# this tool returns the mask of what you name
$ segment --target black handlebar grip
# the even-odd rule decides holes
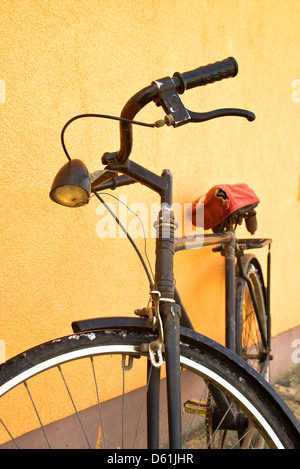
[[[172,76],[180,78],[180,86],[177,90],[180,94],[189,89],[196,87],[205,85],[227,78],[233,77],[237,75],[238,71],[238,65],[236,61],[232,56],[228,58],[223,60],[215,63],[200,67],[194,70],[181,74],[177,72]]]

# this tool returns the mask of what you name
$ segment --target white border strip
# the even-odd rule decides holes
[[[21,373],[0,387],[0,396],[4,395],[8,391],[31,377],[36,375],[48,369],[59,365],[66,362],[71,361],[78,358],[82,358],[86,357],[90,355],[97,355],[108,353],[108,354],[117,353],[138,353],[137,347],[133,346],[123,346],[109,345],[107,346],[103,346],[89,347],[85,349],[81,349],[71,352],[66,353],[45,361],[44,362],[29,369]]]

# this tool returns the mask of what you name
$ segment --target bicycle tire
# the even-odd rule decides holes
[[[262,341],[261,335],[258,324],[249,288],[245,279],[238,277],[236,285],[236,353],[259,372],[268,381],[270,380],[269,371],[269,364],[267,361],[267,351]],[[264,284],[258,259],[254,255],[246,254],[243,258],[244,269],[250,280],[256,300],[258,308],[258,312],[265,336],[268,341],[268,319],[266,309],[266,301],[264,291]]]
[[[234,354],[215,342],[193,331],[181,328],[181,363],[184,369],[182,374],[187,383],[188,393],[191,392],[190,384],[192,379],[203,379],[221,388],[232,400],[236,400],[239,407],[249,412],[251,419],[262,431],[271,448],[300,448],[300,435],[299,424],[291,412],[275,392],[261,376]],[[54,340],[36,347],[11,359],[0,367],[0,405],[3,398],[5,407],[10,398],[12,406],[12,415],[6,415],[6,420],[10,416],[14,425],[16,418],[16,408],[14,400],[14,392],[25,383],[25,392],[29,388],[35,389],[35,379],[43,378],[45,373],[56,373],[58,368],[75,364],[78,370],[80,360],[90,356],[108,361],[109,357],[123,356],[132,357],[134,368],[144,355],[140,350],[140,344],[151,342],[157,336],[142,319],[132,320],[130,326],[120,324],[120,317],[114,321],[110,319],[110,327],[105,326],[105,320],[98,320],[104,327],[90,332],[80,333]],[[30,432],[19,436],[2,447],[8,447],[26,444],[30,447],[37,448],[43,447],[44,441],[47,445],[52,437],[51,447],[68,447],[63,436],[57,437],[56,432],[65,419],[43,425],[37,431],[29,427]],[[99,447],[99,429],[103,423],[102,421],[86,431],[92,432],[90,447]],[[78,408],[78,414],[66,418],[77,420],[79,415],[83,423],[87,411],[94,417],[99,406],[96,404],[85,411]],[[13,431],[2,418],[0,413],[0,423],[11,439]],[[85,390],[84,376],[80,374],[80,379],[76,378],[76,389],[81,384]],[[122,374],[127,373],[126,368],[130,368],[130,358],[125,358]],[[114,437],[116,433],[115,423],[122,419],[113,415],[116,421],[110,421]],[[130,430],[128,425],[122,445],[127,446]],[[140,440],[135,438],[134,447],[139,447],[144,437],[143,431]],[[46,388],[43,388],[42,402],[45,406],[47,402]],[[188,441],[187,448],[198,447],[193,439]],[[72,423],[70,435],[75,439],[75,428]],[[137,406],[136,391],[132,391],[134,395],[134,410]],[[129,417],[137,419],[137,411],[131,412]],[[80,391],[80,396],[87,400],[87,393]],[[106,435],[106,447],[113,448]],[[22,409],[25,413],[25,403],[22,399]],[[127,394],[122,397],[123,402],[127,400]],[[110,376],[106,374],[103,379],[108,380]],[[79,432],[83,433],[82,424]],[[75,447],[82,447],[78,445],[76,440]],[[49,437],[45,437],[49,429]],[[139,417],[138,427],[142,418]],[[191,418],[195,419],[196,412]],[[48,411],[52,408],[47,406]]]

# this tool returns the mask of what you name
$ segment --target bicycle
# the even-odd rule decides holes
[[[61,139],[68,161],[58,173],[52,185],[50,197],[56,202],[73,208],[88,203],[91,195],[97,197],[119,224],[135,249],[142,263],[150,285],[150,304],[135,311],[137,316],[83,319],[72,323],[73,334],[40,345],[9,360],[0,366],[0,426],[10,441],[2,446],[70,447],[69,436],[75,447],[134,448],[146,447],[153,450],[165,445],[172,449],[205,447],[272,448],[300,448],[300,423],[266,380],[270,354],[270,312],[269,303],[270,261],[270,239],[238,239],[235,235],[235,225],[254,213],[255,204],[234,211],[210,234],[205,234],[203,238],[175,238],[176,223],[172,211],[172,174],[165,169],[160,177],[129,159],[132,148],[132,124],[160,127],[165,124],[175,127],[191,122],[201,122],[223,116],[238,116],[254,120],[254,113],[240,109],[221,109],[205,113],[195,113],[186,109],[179,97],[185,90],[235,76],[239,70],[235,59],[230,58],[191,71],[157,80],[133,96],[124,107],[120,117],[91,114],[75,116],[63,127]],[[226,258],[226,348],[195,331],[175,287],[173,265],[175,252],[203,246],[212,246]],[[157,222],[155,273],[154,278],[130,235],[98,192],[140,182],[160,195],[161,207]],[[76,119],[89,116],[105,117],[120,120],[120,151],[113,153],[105,153],[101,159],[106,168],[91,175],[81,160],[71,160],[64,142],[65,129]],[[246,346],[243,341],[243,299],[247,294],[250,299],[259,338]],[[152,124],[134,121],[136,114],[152,100],[166,112],[165,119]],[[260,266],[256,256],[244,252],[262,246],[269,246],[267,284],[265,288]],[[7,423],[1,415],[14,416],[21,411],[24,415]],[[71,405],[52,405],[65,397]],[[123,377],[118,389],[116,377],[118,370]],[[85,385],[88,378],[92,379],[92,386]],[[28,420],[32,410],[33,422]],[[167,405],[166,410],[161,407],[165,401]],[[26,420],[27,432],[22,426]],[[161,379],[164,371],[167,379]],[[131,422],[125,424],[127,416]]]

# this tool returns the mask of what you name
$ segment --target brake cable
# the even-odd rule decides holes
[[[115,214],[114,213],[97,192],[93,189],[91,190],[94,194],[100,201],[105,207],[108,211],[113,217],[117,223],[126,235],[128,239],[134,248],[140,260],[141,261],[147,276],[150,284],[150,288],[153,289],[154,287],[154,282],[152,278],[145,262],[137,246],[130,235],[126,229]]]
[[[125,118],[114,116],[103,114],[92,113],[88,113],[86,114],[80,114],[73,117],[68,121],[66,123],[62,129],[61,134],[61,143],[64,151],[68,159],[71,160],[71,157],[70,157],[65,145],[64,139],[64,135],[67,128],[73,121],[83,118],[90,117],[104,118],[109,119],[126,122],[137,125],[154,128],[159,126],[155,124],[137,121]]]

